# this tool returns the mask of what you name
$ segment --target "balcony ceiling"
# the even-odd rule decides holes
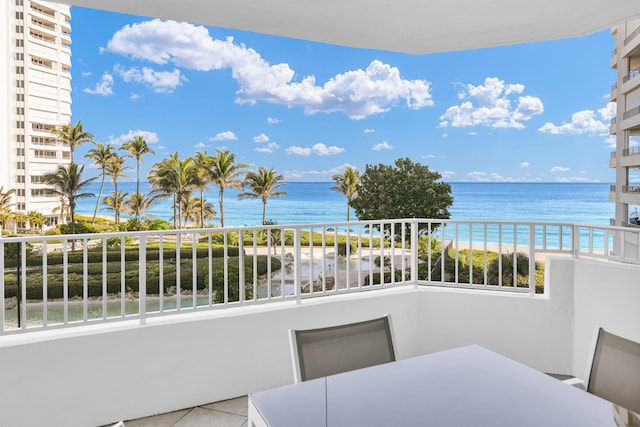
[[[581,36],[607,28],[629,19],[640,16],[640,1],[632,0],[395,0],[325,0],[321,1],[275,0],[54,0],[62,3],[131,14],[256,32],[360,48],[368,48],[416,54],[469,49]]]

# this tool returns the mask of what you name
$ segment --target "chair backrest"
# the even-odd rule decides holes
[[[395,361],[395,354],[390,316],[385,316],[380,318],[349,324],[306,330],[289,330],[295,382],[303,381],[380,364]]]
[[[640,413],[640,343],[629,340],[607,332],[603,328],[599,328],[595,348],[593,360],[587,382],[587,391],[632,411]]]

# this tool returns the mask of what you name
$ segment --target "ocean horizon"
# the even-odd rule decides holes
[[[610,183],[505,183],[454,182],[451,185],[454,202],[450,209],[451,219],[462,220],[480,220],[526,222],[564,222],[600,225],[608,225],[615,212],[614,204],[608,200]],[[347,217],[347,201],[345,196],[330,189],[334,182],[290,182],[282,189],[288,194],[284,197],[269,199],[267,206],[267,219],[280,224],[327,223],[345,222]],[[254,199],[237,199],[238,191],[226,189],[225,194],[225,225],[230,226],[249,226],[260,225],[262,220],[262,201]],[[147,210],[146,214],[170,221],[173,214],[171,200],[167,199],[159,202]],[[76,210],[78,214],[91,215],[95,209],[96,197],[78,200]],[[213,205],[218,215],[212,224],[219,225],[218,190],[205,191],[205,199]],[[135,191],[135,182],[127,181],[118,184],[118,189],[131,194]],[[87,187],[87,192],[98,195],[100,183],[95,181]],[[143,193],[149,193],[150,183],[142,182],[140,186]],[[99,214],[114,215],[101,204],[98,209]],[[106,183],[102,198],[113,190],[111,183]],[[351,214],[352,221],[357,219],[352,209]]]

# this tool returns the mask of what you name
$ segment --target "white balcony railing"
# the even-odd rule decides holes
[[[0,289],[8,299],[6,304],[0,304],[0,335],[134,319],[143,325],[149,317],[283,301],[301,301],[310,298],[396,287],[401,285],[435,286],[506,291],[533,295],[543,291],[543,257],[548,254],[560,254],[639,264],[640,230],[604,226],[561,223],[533,223],[406,219],[344,223],[203,229],[2,238],[0,242]]]

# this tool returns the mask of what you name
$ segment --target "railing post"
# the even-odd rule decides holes
[[[535,295],[536,289],[536,276],[535,241],[535,224],[530,224],[530,228],[529,235],[530,233],[529,246],[529,292],[531,296]]]
[[[579,226],[574,224],[572,228],[572,254],[574,258],[578,258],[579,257],[580,247],[580,228]]]
[[[139,242],[139,311],[140,325],[145,325],[146,323],[146,263],[146,236],[141,234]]]
[[[301,304],[302,300],[302,291],[301,268],[301,264],[302,262],[301,257],[302,253],[301,248],[301,229],[297,227],[293,229],[294,235],[294,268],[295,284],[294,289],[296,300],[296,304]],[[284,236],[284,229],[283,234]]]
[[[414,219],[411,223],[411,234],[410,238],[411,250],[411,271],[410,275],[411,281],[417,288],[418,274],[418,231],[419,229],[418,224],[418,220]]]

